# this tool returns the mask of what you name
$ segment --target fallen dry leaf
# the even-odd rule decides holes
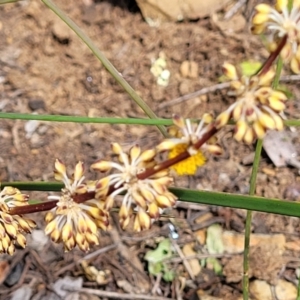
[[[200,245],[204,245],[205,244],[206,236],[206,229],[201,229],[195,232],[194,233],[195,236]]]
[[[188,262],[192,271],[194,276],[196,276],[200,273],[201,269],[201,267],[198,259],[194,258],[196,259],[192,259],[188,260]],[[198,254],[194,251],[193,246],[194,248],[194,243],[190,243],[185,245],[184,246],[182,250],[182,251],[185,256],[192,256]]]

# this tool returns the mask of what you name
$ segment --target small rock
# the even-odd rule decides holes
[[[26,134],[26,138],[29,139],[31,138],[33,134],[37,129],[40,123],[38,120],[30,120],[25,123],[24,127]]]
[[[254,160],[254,156],[255,154],[253,153],[251,153],[249,154],[242,159],[242,164],[245,165],[252,165]]]
[[[67,276],[66,277],[58,279],[52,286],[53,289],[56,293],[58,295],[61,297],[66,297],[70,292],[69,293],[68,289],[72,290],[73,288],[78,289],[82,288],[83,280],[83,278],[82,277],[74,278]]]
[[[40,99],[31,99],[33,100],[29,100],[28,105],[30,109],[34,111],[35,110],[41,109],[45,109],[45,104],[44,100]]]
[[[276,174],[277,174],[275,170],[270,168],[264,167],[262,170],[262,172],[269,176],[273,176],[272,177],[276,176]]]
[[[55,38],[62,44],[68,44],[70,40],[70,33],[69,29],[66,24],[65,24],[61,21],[59,20],[55,22],[52,27],[52,33]]]
[[[21,276],[23,270],[24,264],[23,262],[20,262],[12,269],[10,273],[7,277],[4,283],[10,287],[16,284],[19,280]]]
[[[220,298],[209,295],[206,295],[208,294],[204,291],[200,289],[197,292],[198,299],[205,300],[223,300]]]
[[[187,0],[183,1],[173,0],[136,0],[137,3],[145,19],[149,24],[158,26],[160,23],[172,21],[181,21],[187,19],[195,19],[202,18],[208,16],[217,11],[225,7],[228,1],[220,0],[212,0],[208,1],[198,0]]]
[[[261,280],[254,280],[254,281],[250,283],[250,291],[253,296],[255,300],[262,300],[260,299],[268,300],[273,300],[271,288],[269,284],[265,281]]]
[[[28,4],[23,7],[25,8],[24,11],[26,15],[34,18],[36,17],[38,11],[39,12],[40,10],[39,3],[34,1],[31,1],[27,3]]]
[[[275,290],[276,298],[279,300],[292,300],[296,299],[297,295],[297,290],[295,286],[291,283],[284,280],[279,280],[277,285],[275,286]]]
[[[23,300],[27,300],[31,299],[32,293],[32,289],[31,287],[27,285],[23,285],[22,287],[13,292],[12,297],[9,299],[14,300],[18,300],[22,299]]]
[[[180,69],[181,75],[185,78],[189,78],[193,79],[198,77],[198,64],[196,62],[192,61],[183,61],[180,67]]]

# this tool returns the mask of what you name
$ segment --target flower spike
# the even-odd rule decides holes
[[[216,120],[216,124],[217,128],[220,128],[227,124],[231,118],[236,122],[234,134],[234,138],[238,141],[243,141],[248,144],[253,143],[256,138],[263,138],[268,129],[283,130],[283,122],[279,114],[285,109],[285,103],[287,98],[283,92],[272,89],[271,84],[275,74],[274,70],[271,69],[262,74],[255,75],[249,78],[241,75],[238,79],[231,82],[231,86],[234,94],[237,100],[227,109],[218,116]],[[225,70],[230,70],[226,73],[232,72],[234,67],[227,63],[223,66]]]
[[[12,255],[15,251],[15,243],[16,243],[25,249],[26,243],[26,239],[23,233],[31,233],[32,230],[36,225],[34,221],[25,217],[21,215],[10,215],[9,212],[10,208],[23,206],[28,204],[28,195],[22,194],[18,189],[11,187],[5,187],[0,193],[0,253],[6,253]]]
[[[99,197],[99,201],[103,203],[104,207],[109,210],[113,207],[117,195],[124,193],[123,198],[119,212],[120,223],[123,228],[127,227],[130,221],[131,216],[135,214],[134,226],[134,230],[139,231],[149,228],[153,220],[157,219],[164,208],[170,207],[175,204],[176,198],[173,194],[169,192],[167,188],[174,181],[169,177],[167,169],[160,171],[145,179],[139,179],[138,175],[142,173],[147,168],[154,167],[156,164],[155,159],[156,151],[153,149],[142,151],[138,145],[133,146],[128,152],[124,152],[119,143],[115,143],[111,145],[113,151],[118,157],[119,163],[111,161],[100,161],[93,164],[91,168],[101,172],[108,170],[113,169],[114,173],[103,178],[96,184],[96,197]],[[108,195],[109,187],[114,191]]]
[[[47,225],[45,229],[45,233],[50,236],[53,241],[57,243],[63,242],[65,251],[69,251],[77,245],[83,251],[88,251],[91,245],[95,245],[99,244],[98,231],[99,228],[106,230],[108,226],[108,214],[101,206],[101,202],[91,199],[82,203],[76,203],[74,199],[78,195],[88,192],[95,189],[95,184],[87,183],[83,183],[84,179],[83,173],[84,171],[84,167],[82,162],[78,162],[75,168],[73,177],[69,178],[67,174],[66,167],[61,161],[56,160],[55,165],[55,178],[63,181],[65,185],[60,196],[49,196],[48,198],[53,200],[53,199],[58,201],[55,208],[54,208],[46,214],[45,219]]]
[[[266,32],[270,32],[271,34],[269,48],[271,52],[275,51],[283,37],[287,35],[287,40],[285,45],[281,51],[280,54],[283,60],[290,64],[290,66],[293,72],[299,74],[300,72],[300,0],[294,0],[292,9],[289,12],[288,3],[290,1],[284,0],[277,0],[276,4],[274,8],[267,4],[258,4],[255,8],[255,12],[252,21],[252,34],[260,34]]]

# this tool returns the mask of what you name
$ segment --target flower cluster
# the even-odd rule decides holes
[[[205,114],[199,123],[194,123],[189,119],[185,119],[176,115],[173,116],[173,122],[175,126],[170,128],[169,133],[174,138],[167,139],[165,140],[157,146],[157,151],[160,152],[169,151],[169,158],[173,158],[187,150],[190,156],[186,159],[172,166],[178,175],[194,175],[196,172],[198,167],[201,167],[205,162],[205,158],[202,151],[198,148],[195,147],[196,144],[210,128],[204,125],[210,124],[213,120],[212,116],[209,114]],[[212,153],[217,155],[222,153],[222,149],[216,142],[216,138],[212,136],[206,143],[202,145],[202,149],[207,150]]]
[[[106,172],[114,169],[116,172],[100,180],[96,186],[96,198],[103,202],[106,209],[110,209],[114,206],[115,197],[121,193],[125,193],[120,207],[119,214],[121,226],[124,228],[128,226],[131,216],[135,214],[134,225],[134,230],[139,231],[149,228],[153,220],[158,218],[162,209],[173,206],[175,203],[176,198],[173,194],[169,192],[167,188],[173,181],[169,175],[167,170],[160,171],[145,179],[140,179],[138,176],[148,168],[155,167],[156,163],[154,159],[157,152],[153,149],[142,151],[139,146],[133,146],[127,154],[117,142],[112,145],[112,152],[118,156],[119,163],[110,161],[99,161],[90,166],[95,170],[102,172]],[[108,195],[109,188],[114,191]]]
[[[5,187],[0,193],[0,253],[7,253],[11,255],[15,252],[15,242],[19,245],[24,248],[26,245],[26,239],[24,235],[26,233],[31,233],[32,229],[36,226],[35,222],[30,219],[24,217],[20,215],[10,215],[9,212],[10,208],[21,206],[28,205],[28,195],[22,194],[18,189],[11,187]]]
[[[272,89],[271,84],[275,74],[273,69],[268,70],[267,72],[256,75],[249,78],[244,76],[239,76],[235,67],[231,64],[225,63],[223,67],[225,75],[231,80],[231,86],[237,100],[216,118],[217,127],[220,128],[227,124],[231,117],[236,122],[235,129],[234,138],[239,141],[243,141],[248,144],[252,143],[257,138],[263,138],[267,129],[283,130],[283,121],[279,114],[284,110],[287,98],[283,92]]]
[[[77,245],[82,251],[88,251],[91,245],[96,245],[99,243],[98,234],[98,229],[100,228],[105,230],[108,226],[108,214],[101,206],[101,202],[91,199],[82,203],[77,203],[75,200],[75,196],[93,191],[95,185],[83,183],[84,179],[84,169],[82,161],[76,164],[73,177],[70,179],[67,175],[66,168],[64,164],[58,160],[55,161],[55,179],[63,182],[65,186],[60,196],[50,196],[47,198],[57,200],[56,207],[46,214],[45,219],[47,225],[45,229],[45,233],[50,236],[53,241],[57,243],[62,242],[64,245],[65,251],[69,251]]]
[[[269,4],[260,4],[255,7],[255,13],[252,20],[252,32],[255,34],[260,34],[269,31],[271,32],[271,42],[269,46],[272,53],[275,50],[284,36],[287,36],[287,41],[281,52],[281,56],[283,60],[290,63],[290,66],[293,72],[299,74],[300,72],[300,46],[299,48],[300,40],[300,0],[294,0],[292,8],[289,10],[288,4],[289,0],[278,0],[274,9]]]

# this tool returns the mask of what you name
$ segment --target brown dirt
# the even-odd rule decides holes
[[[160,117],[169,118],[175,113],[192,118],[198,118],[205,112],[218,113],[232,101],[222,90],[160,109],[159,105],[208,86],[214,85],[222,74],[221,66],[224,61],[235,63],[251,58],[262,61],[268,56],[259,39],[248,34],[247,24],[237,32],[225,31],[219,23],[210,18],[189,22],[163,24],[158,27],[150,27],[144,20],[134,4],[127,5],[122,1],[113,3],[97,1],[89,7],[79,0],[61,1],[60,6],[90,37],[125,78]],[[49,10],[37,0],[18,4],[0,6],[0,106],[2,111],[7,112],[112,117],[145,117],[143,113],[115,81],[82,42]],[[99,158],[110,156],[110,142],[117,141],[125,145],[141,144],[146,148],[156,144],[162,137],[154,127],[115,125],[55,123],[40,122],[32,134],[25,133],[28,122],[0,120],[0,177],[1,181],[53,180],[53,164],[55,158],[59,158],[71,167],[79,160],[83,160],[87,166]],[[119,247],[95,258],[92,264],[102,270],[111,270],[111,279],[101,287],[108,291],[124,291],[117,284],[118,280],[127,280],[135,289],[148,291],[156,280],[146,272],[143,256],[147,249],[155,247],[155,237],[168,235],[167,219],[154,225],[150,231],[142,235],[119,231],[115,235],[104,234],[99,248],[122,240],[123,249]],[[249,180],[251,166],[243,164],[244,159],[253,152],[255,146],[247,146],[231,140],[231,128],[227,128],[218,136],[226,151],[223,156],[211,159],[193,178],[177,180],[178,186],[246,194],[249,190]],[[23,268],[27,261],[29,270],[21,283],[29,283],[35,278],[32,288],[36,293],[40,292],[40,298],[49,297],[52,282],[67,275],[84,277],[84,287],[100,288],[97,283],[90,281],[84,276],[80,267],[73,264],[84,255],[76,250],[64,256],[61,248],[50,244],[41,253],[45,253],[45,260],[40,256],[41,264],[37,262],[32,250],[28,253],[19,250]],[[299,175],[296,169],[284,167],[276,169],[266,155],[261,160],[257,191],[258,195],[275,198],[299,199]],[[228,284],[225,277],[216,275],[204,268],[194,282],[187,284],[182,294],[184,299],[196,299],[195,292],[201,288],[209,294],[229,299],[238,299],[241,286]],[[299,219],[263,214],[254,214],[253,231],[259,233],[284,233],[289,241],[299,236]],[[205,207],[225,228],[243,232],[245,216],[243,212],[223,208]],[[196,217],[197,210],[181,208],[170,213],[178,217],[176,224],[180,236],[179,245],[193,241],[192,222],[184,222],[184,218]],[[158,58],[160,51],[165,54],[171,77],[168,87],[157,86],[155,77],[150,73],[151,61]],[[186,60],[195,62],[199,66],[197,78],[183,77],[180,71],[181,63]],[[169,298],[176,296],[176,283],[159,283],[162,294]],[[287,114],[293,118],[299,117],[299,99],[289,103]],[[294,269],[300,265],[293,264],[280,274],[281,278],[295,279]],[[15,286],[9,287],[5,284],[0,299],[7,297]],[[178,276],[188,277],[182,263],[177,266]],[[138,262],[132,263],[123,251],[130,251]],[[33,198],[45,199],[45,193],[31,193]],[[296,100],[300,90],[290,86]],[[300,256],[296,251],[291,251],[290,257]],[[95,174],[89,173],[88,178],[95,178]]]

